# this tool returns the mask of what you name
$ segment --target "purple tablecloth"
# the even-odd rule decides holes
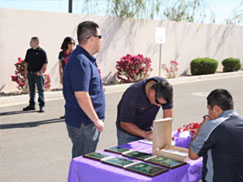
[[[202,167],[202,160],[201,158],[195,161],[190,160],[187,165],[182,166],[175,169],[172,169],[167,172],[152,178],[148,177],[135,173],[127,171],[123,169],[104,164],[98,161],[90,160],[81,156],[73,159],[70,164],[69,174],[68,178],[68,182],[136,182],[148,182],[146,181],[153,182],[197,182],[201,179]],[[152,145],[140,142],[141,141],[132,142],[127,144],[122,145],[122,147],[143,152],[152,153]],[[102,151],[98,151],[100,152],[115,156],[122,156],[120,155]]]

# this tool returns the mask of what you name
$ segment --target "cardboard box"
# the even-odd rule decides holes
[[[171,145],[172,137],[171,138],[172,132],[172,118],[163,118],[165,119],[155,120],[153,123],[153,154],[155,155],[167,157],[175,160],[182,161],[187,161],[188,159],[188,149]]]

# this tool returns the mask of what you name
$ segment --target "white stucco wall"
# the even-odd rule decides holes
[[[177,60],[179,63],[179,74],[186,73],[189,68],[190,61],[195,58],[200,57],[210,57],[216,59],[221,62],[223,58],[232,57],[240,58],[243,62],[243,49],[242,45],[243,39],[243,27],[219,25],[214,25],[198,24],[167,21],[159,21],[153,20],[149,21],[135,20],[123,20],[119,18],[103,16],[83,15],[78,14],[56,13],[34,11],[16,10],[4,9],[0,8],[0,92],[8,92],[16,90],[16,83],[11,81],[11,75],[13,75],[15,69],[14,64],[19,56],[24,59],[26,51],[29,47],[29,41],[32,36],[38,36],[40,39],[40,45],[47,53],[49,62],[47,72],[51,75],[52,81],[52,88],[56,88],[60,87],[58,75],[58,55],[62,41],[66,36],[70,36],[77,40],[76,35],[76,28],[79,23],[86,20],[91,20],[97,22],[100,26],[103,37],[103,45],[101,50],[97,57],[98,64],[101,69],[104,82],[110,81],[113,78],[116,71],[115,66],[117,61],[123,56],[129,53],[134,54],[140,53],[152,59],[152,66],[153,70],[151,76],[158,75],[159,53],[159,46],[155,42],[155,28],[161,26],[166,28],[166,42],[162,48],[162,63],[167,63],[171,60]]]

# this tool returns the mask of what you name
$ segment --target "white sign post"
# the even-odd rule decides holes
[[[165,28],[161,27],[157,27],[156,30],[156,36],[155,38],[156,44],[160,44],[160,48],[159,61],[159,76],[161,76],[161,64],[162,48],[162,44],[166,43],[165,42]]]

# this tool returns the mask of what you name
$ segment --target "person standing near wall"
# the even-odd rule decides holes
[[[27,107],[23,108],[23,111],[35,110],[35,92],[36,90],[35,85],[37,85],[37,88],[39,96],[38,100],[40,109],[39,112],[44,112],[45,101],[44,100],[44,82],[43,73],[46,71],[48,62],[46,53],[43,49],[39,47],[39,38],[37,37],[32,37],[30,43],[30,49],[28,49],[25,58],[25,69],[24,74],[28,81],[30,96],[29,104]]]
[[[68,133],[73,145],[72,148],[72,158],[95,151],[99,138],[100,132],[102,132],[104,127],[103,121],[105,116],[105,96],[102,81],[97,68],[96,59],[92,56],[98,52],[99,52],[102,41],[98,25],[94,22],[90,21],[86,21],[78,24],[77,35],[79,44],[71,54],[67,64],[65,67],[63,77],[63,92],[66,103],[65,104],[65,120]]]
[[[63,84],[63,72],[64,68],[67,63],[69,57],[75,45],[75,41],[70,37],[66,37],[63,42],[61,46],[62,51],[59,52],[59,57],[58,55],[59,63],[59,73],[60,83]],[[59,117],[62,119],[66,118],[65,117],[65,114],[64,116]]]

